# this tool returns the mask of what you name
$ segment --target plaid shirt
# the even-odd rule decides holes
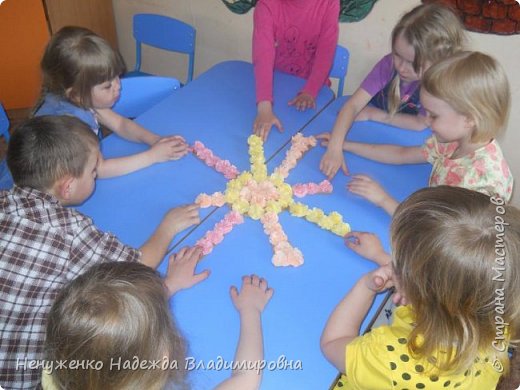
[[[44,357],[44,342],[47,315],[59,290],[66,284],[94,264],[107,261],[139,261],[140,251],[124,245],[113,235],[99,231],[93,224],[92,220],[73,209],[64,207],[53,196],[32,189],[15,186],[11,191],[0,192],[0,385],[7,389],[28,389],[37,386],[41,377],[41,365],[36,366],[37,361],[41,362]]]

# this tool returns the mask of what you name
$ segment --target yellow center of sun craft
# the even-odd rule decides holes
[[[319,208],[310,208],[306,205],[295,201],[294,197],[302,197],[311,194],[332,192],[332,184],[326,180],[319,183],[304,183],[291,186],[285,182],[290,170],[296,166],[297,162],[307,150],[316,145],[316,139],[312,137],[304,137],[299,133],[292,137],[292,143],[282,163],[268,176],[262,141],[257,135],[251,135],[248,139],[251,170],[240,173],[228,160],[223,160],[216,156],[200,142],[194,142],[193,153],[209,166],[214,168],[230,180],[227,185],[225,193],[217,192],[211,195],[201,193],[195,201],[200,207],[221,206],[227,203],[232,210],[197,242],[204,254],[210,253],[215,245],[222,241],[225,234],[229,233],[235,225],[243,222],[243,215],[261,221],[274,251],[272,262],[277,266],[298,266],[303,264],[303,256],[300,250],[290,245],[278,219],[278,214],[287,209],[293,216],[302,217],[324,229],[342,237],[351,230],[337,211],[327,214]]]

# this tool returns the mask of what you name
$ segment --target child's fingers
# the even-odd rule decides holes
[[[366,187],[362,185],[359,185],[350,183],[347,185],[347,189],[351,192],[358,195],[365,196],[366,196],[368,191]]]
[[[369,176],[362,174],[357,174],[352,176],[352,181],[367,182],[371,182],[374,180],[369,177]]]
[[[188,249],[188,247],[182,247],[174,256],[174,261],[177,262],[182,261],[182,258],[183,260]]]
[[[257,135],[265,142],[270,131],[271,130],[266,127],[268,126],[263,126],[260,130],[258,134]],[[271,127],[270,124],[269,127]]]
[[[346,162],[343,160],[341,168],[344,174],[348,176],[350,172],[349,171],[347,167]]]
[[[238,290],[235,286],[231,286],[230,289],[230,295],[233,302],[234,304],[238,298],[239,295]]]
[[[330,139],[331,134],[327,132],[323,132],[325,133],[320,133],[314,136],[314,138],[322,140],[326,140],[329,141]]]
[[[268,289],[268,285],[267,281],[263,278],[260,278],[259,282],[259,286],[262,290],[266,291]]]
[[[384,286],[385,282],[385,281],[382,277],[378,276],[375,276],[373,279],[374,285],[378,288],[382,288]]]
[[[274,289],[272,288],[267,288],[265,291],[267,298],[268,302],[271,299],[274,293]]]
[[[259,286],[260,282],[260,278],[256,275],[252,274],[251,277],[251,284],[254,286]]]
[[[382,291],[390,287],[390,278],[389,278],[385,275],[373,275],[367,282],[367,287],[372,290],[377,292]]]
[[[284,131],[283,127],[281,123],[277,118],[274,123],[274,124],[280,132],[283,132]]]
[[[208,269],[206,269],[201,272],[193,275],[194,284],[197,284],[203,281],[209,277],[210,275],[210,270]]]
[[[344,239],[347,240],[359,243],[360,238],[362,234],[364,234],[365,233],[354,231],[352,231],[344,235]]]

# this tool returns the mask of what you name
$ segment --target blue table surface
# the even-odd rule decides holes
[[[335,306],[360,276],[376,266],[345,248],[341,238],[287,212],[281,212],[280,221],[292,245],[299,248],[304,255],[305,263],[300,267],[275,268],[271,262],[272,248],[260,222],[247,218],[243,224],[236,226],[214,250],[202,260],[197,269],[211,269],[211,275],[206,281],[178,294],[171,300],[172,312],[189,345],[190,364],[204,364],[188,374],[193,389],[210,389],[230,375],[230,371],[216,369],[210,365],[221,357],[226,362],[232,362],[239,333],[239,319],[229,296],[229,286],[239,286],[243,275],[255,273],[267,279],[276,292],[263,314],[265,361],[275,370],[265,369],[261,389],[327,389],[337,372],[322,356],[319,346],[319,339],[326,321]],[[221,157],[229,160],[241,170],[249,170],[247,139],[256,113],[252,64],[231,60],[215,66],[137,119],[140,124],[159,134],[181,134],[190,142],[200,140]],[[225,190],[227,179],[190,155],[178,161],[159,164],[123,177],[98,181],[96,192],[79,210],[92,217],[101,229],[114,232],[127,244],[139,246],[147,239],[169,208],[193,202],[198,194]],[[276,73],[274,83],[275,111],[284,124],[285,132],[272,131],[265,145],[269,173],[283,160],[290,136],[302,129],[308,135],[330,130],[337,114],[346,97],[331,102],[333,95],[329,88],[323,88],[318,97],[316,110],[298,112],[287,104],[305,82],[293,76]],[[333,179],[334,190],[332,194],[312,195],[297,201],[329,211],[339,211],[354,230],[371,231],[378,234],[387,248],[390,216],[367,201],[348,192],[345,187],[349,178],[340,173]],[[351,173],[366,173],[379,180],[392,195],[401,200],[418,188],[427,186],[430,165],[392,166],[373,162],[356,156],[346,155]],[[357,122],[349,133],[350,140],[420,145],[430,132],[407,131],[371,122]],[[288,184],[324,180],[318,167],[324,148],[317,145],[305,155],[287,179]],[[192,245],[230,210],[226,205],[220,208],[201,209],[202,223],[187,234],[183,232],[172,241],[172,247]],[[112,136],[103,141],[102,149],[105,156],[119,156],[143,150],[143,146]],[[276,363],[284,357],[302,369],[276,367]],[[364,327],[381,301],[379,295],[365,321]],[[164,260],[159,269],[164,272],[166,265]]]

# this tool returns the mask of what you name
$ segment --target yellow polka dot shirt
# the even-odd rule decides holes
[[[407,348],[408,336],[413,328],[413,312],[410,306],[401,306],[395,310],[393,323],[389,326],[385,325],[374,329],[370,332],[358,338],[346,346],[346,375],[336,385],[335,389],[371,389],[375,390],[392,389],[461,389],[481,390],[494,389],[501,375],[500,369],[495,369],[493,363],[498,366],[494,356],[475,356],[475,364],[464,373],[443,375],[442,373],[433,374],[429,368],[426,359],[416,360],[411,357]]]

